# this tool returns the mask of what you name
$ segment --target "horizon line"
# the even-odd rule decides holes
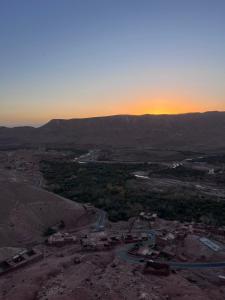
[[[156,113],[136,114],[120,114],[106,115],[98,116],[84,117],[64,118],[54,118],[50,119],[47,121],[40,124],[34,125],[14,125],[10,126],[0,125],[0,128],[7,128],[11,129],[16,128],[30,127],[35,128],[40,128],[44,126],[53,121],[64,121],[79,120],[98,119],[102,118],[119,117],[133,117],[152,116],[156,116],[154,117],[161,116],[178,116],[195,114],[199,114],[216,113],[225,113],[225,111],[221,110],[211,110],[213,111],[208,110],[210,111],[206,111],[200,112],[200,111],[181,113]]]

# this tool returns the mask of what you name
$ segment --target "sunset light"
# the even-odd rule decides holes
[[[225,110],[224,74],[225,48],[223,41],[225,24],[223,15],[224,3],[215,6],[213,2],[201,5],[199,1],[164,1],[127,1],[104,1],[100,0],[88,1],[34,1],[13,1],[13,6],[7,1],[1,2],[0,13],[1,54],[0,59],[0,125],[33,125],[38,126],[54,118],[77,118],[124,114],[174,114],[215,110]]]
[[[225,300],[225,0],[0,0],[0,300]]]

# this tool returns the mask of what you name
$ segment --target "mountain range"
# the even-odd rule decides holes
[[[47,145],[61,145],[70,144],[75,146],[100,147],[142,147],[188,149],[221,149],[225,148],[225,112],[207,112],[203,113],[193,113],[174,115],[143,115],[139,116],[133,115],[122,115],[64,120],[66,119],[53,119],[46,124],[38,128],[30,127],[13,127],[15,128],[0,127],[0,147],[32,146]]]

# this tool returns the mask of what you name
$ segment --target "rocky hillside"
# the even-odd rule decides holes
[[[38,241],[48,227],[54,225],[63,220],[68,228],[73,227],[77,225],[77,220],[81,219],[83,215],[84,217],[83,223],[90,221],[85,219],[85,213],[84,209],[81,205],[35,187],[27,185],[22,183],[5,181],[0,181],[0,237],[1,235],[0,243],[0,247],[11,246],[18,246]]]

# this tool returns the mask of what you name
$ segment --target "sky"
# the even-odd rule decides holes
[[[0,0],[0,125],[10,126],[27,125],[38,126],[54,118],[78,118],[107,115],[124,114],[149,114],[180,113],[215,110],[225,110],[225,0],[219,0],[21,0]]]

